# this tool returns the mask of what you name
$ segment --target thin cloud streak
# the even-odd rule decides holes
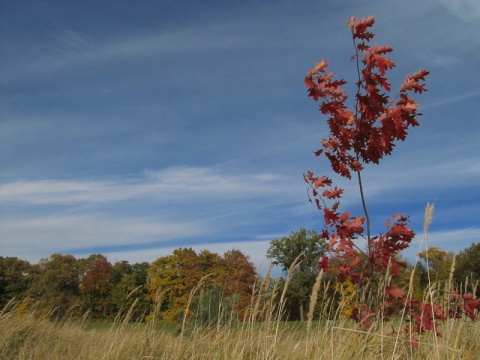
[[[461,102],[471,98],[480,97],[480,91],[472,91],[474,92],[470,92],[456,96],[452,97],[450,97],[446,99],[431,103],[427,103],[426,105],[422,105],[422,110],[430,108],[440,107],[448,105],[451,105],[452,103]]]
[[[171,201],[176,201],[188,198],[195,198],[207,196],[212,197],[232,198],[270,195],[276,193],[283,193],[290,185],[288,179],[284,179],[280,175],[264,173],[258,174],[226,174],[212,168],[188,167],[176,167],[154,172],[150,171],[142,178],[127,182],[123,181],[72,181],[50,180],[22,181],[4,184],[0,185],[0,197],[4,202],[32,204],[62,204],[66,205],[80,203],[108,203],[139,198],[156,198]]]
[[[183,238],[195,236],[202,236],[213,231],[208,225],[197,222],[163,222],[159,219],[147,221],[145,219],[125,218],[118,216],[114,217],[103,214],[93,214],[86,215],[43,217],[28,219],[12,220],[0,223],[0,232],[3,238],[12,240],[2,240],[2,252],[9,253],[14,253],[14,249],[20,247],[28,251],[41,249],[41,253],[55,252],[54,249],[68,252],[76,248],[85,248],[97,246],[110,246],[129,245],[134,241],[139,243],[153,241],[171,240],[177,238]]]

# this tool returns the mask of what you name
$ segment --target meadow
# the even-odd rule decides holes
[[[432,332],[422,336],[420,346],[414,350],[395,325],[388,323],[380,323],[367,330],[361,329],[355,323],[346,320],[317,323],[307,332],[305,323],[243,323],[233,327],[225,326],[211,328],[197,327],[181,335],[179,328],[172,327],[152,326],[146,323],[136,324],[91,324],[87,322],[70,321],[56,322],[35,319],[31,317],[20,319],[3,315],[0,321],[0,359],[7,359],[473,359],[477,359],[480,352],[480,328],[479,323],[464,319],[448,321],[441,326],[442,335],[436,338]]]
[[[33,310],[26,313],[18,310],[19,304],[12,302],[0,312],[0,358],[5,360],[22,359],[227,359],[470,359],[477,359],[480,352],[480,323],[466,317],[439,322],[439,337],[432,330],[420,335],[415,335],[419,342],[419,347],[413,347],[405,328],[408,322],[405,318],[397,317],[388,321],[376,320],[367,328],[341,316],[341,309],[330,315],[331,320],[321,319],[315,321],[309,312],[308,320],[301,322],[289,322],[282,320],[282,309],[268,301],[262,303],[258,300],[253,306],[264,313],[262,319],[252,316],[244,321],[221,321],[206,323],[192,314],[182,322],[171,324],[153,321],[131,322],[129,316],[130,311],[113,322],[89,320],[87,314],[83,317],[69,316],[59,321],[51,321],[48,316],[40,317]],[[286,291],[280,288],[278,292],[284,295]]]

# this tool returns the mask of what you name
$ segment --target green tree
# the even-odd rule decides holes
[[[44,313],[50,313],[51,317],[57,319],[63,318],[74,305],[78,305],[80,300],[79,279],[80,274],[77,259],[71,255],[54,254],[47,258],[41,259],[39,263],[34,266],[35,272],[32,284],[29,291],[30,296],[37,300],[41,307]]]
[[[235,309],[238,302],[239,294],[234,294],[230,296],[227,296],[223,288],[217,283],[203,291],[193,299],[190,308],[195,316],[191,316],[195,326],[199,324],[203,326],[216,326],[236,322],[237,318],[237,313]]]
[[[289,305],[290,314],[289,318],[303,320],[304,316],[304,309],[307,309],[309,298],[318,272],[317,265],[327,249],[327,245],[325,241],[319,234],[314,231],[308,230],[301,228],[298,232],[292,231],[289,236],[275,239],[270,242],[270,246],[267,252],[267,257],[273,260],[273,264],[280,266],[286,274],[296,258],[302,253],[301,261],[297,266],[291,278],[287,292],[287,305]]]
[[[146,286],[148,269],[151,265],[146,262],[130,264],[126,261],[122,261],[114,264],[110,276],[110,281],[113,287],[110,295],[108,299],[109,309],[109,314],[114,317],[129,312],[131,321],[138,321],[142,319],[150,312],[151,302],[148,296],[148,292]]]
[[[455,279],[457,284],[461,284],[465,287],[467,291],[476,291],[480,296],[480,290],[478,285],[480,280],[480,243],[472,243],[471,246],[461,251],[458,255],[456,259],[456,268],[454,274]]]
[[[12,299],[20,300],[24,298],[31,283],[33,269],[31,264],[27,261],[19,259],[15,257],[0,257],[0,310]]]

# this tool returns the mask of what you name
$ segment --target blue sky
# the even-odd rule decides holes
[[[313,156],[326,132],[326,124],[315,103],[307,97],[303,79],[314,63],[328,58],[331,71],[353,83],[356,65],[349,58],[354,52],[347,23],[350,17],[376,16],[374,43],[391,45],[397,66],[390,74],[393,89],[398,88],[405,76],[425,67],[432,73],[427,79],[428,93],[417,97],[423,113],[420,123],[380,166],[368,166],[363,176],[375,234],[384,230],[383,223],[393,213],[409,214],[418,236],[405,255],[413,259],[421,243],[424,211],[427,201],[436,203],[428,244],[457,252],[480,240],[479,212],[480,192],[480,4],[477,0],[380,1],[141,1],[0,1],[0,256],[14,256],[34,262],[57,251],[82,257],[101,252],[113,260],[152,261],[182,246],[221,252],[234,248],[244,251],[258,266],[264,259],[270,240],[303,228],[321,231],[323,217],[307,199],[307,188],[302,175],[308,170],[332,176],[328,163]],[[361,215],[357,184],[337,180],[346,190],[341,210]]]

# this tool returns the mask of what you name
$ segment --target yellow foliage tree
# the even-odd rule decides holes
[[[341,318],[346,319],[351,318],[353,310],[356,306],[357,302],[357,291],[354,283],[350,279],[346,279],[346,281],[342,282],[336,282],[334,286],[335,290],[340,296],[340,297],[337,303],[339,310],[339,314]]]
[[[158,314],[160,319],[167,322],[172,322],[179,321],[187,308],[190,294],[204,276],[208,274],[214,274],[206,279],[202,286],[208,287],[223,280],[227,269],[225,263],[222,257],[217,254],[204,250],[198,254],[192,248],[180,248],[173,251],[172,255],[161,257],[154,261],[150,266],[148,271],[147,286],[151,298],[154,302],[158,301],[158,294],[162,293],[161,302]]]
[[[420,258],[425,261],[427,271],[428,271],[431,284],[436,284],[441,287],[442,287],[449,281],[452,270],[452,264],[454,260],[455,256],[455,252],[448,252],[441,249],[437,247],[431,247],[426,251],[419,253]]]

